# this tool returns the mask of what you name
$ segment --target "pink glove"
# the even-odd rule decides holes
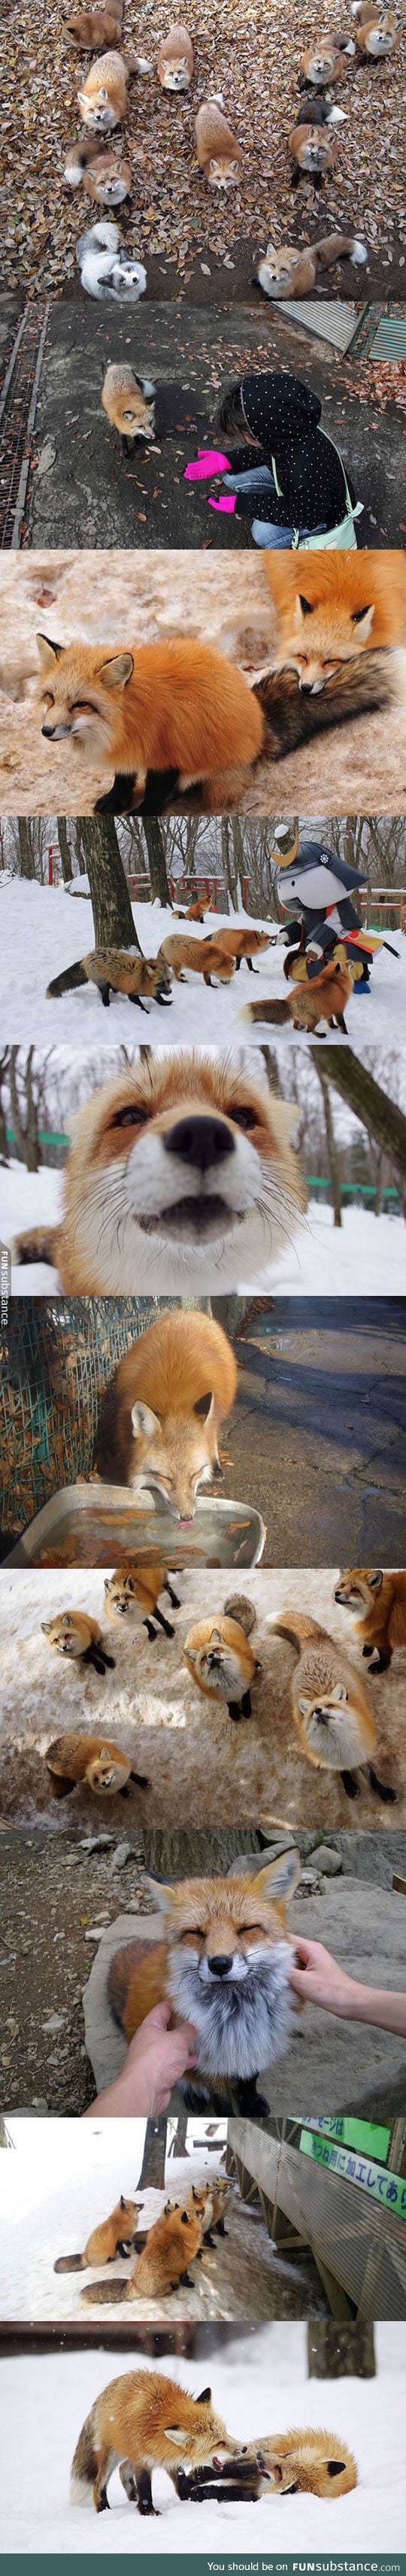
[[[236,505],[236,495],[230,496],[226,495],[217,499],[209,498],[208,504],[213,510],[231,514],[235,511]]]
[[[212,450],[198,450],[198,460],[188,465],[184,472],[184,479],[192,481],[209,478],[217,472],[231,470],[230,461],[220,451]]]

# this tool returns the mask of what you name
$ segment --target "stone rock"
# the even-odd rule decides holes
[[[340,1853],[333,1847],[321,1843],[314,1854],[314,1861],[317,1865],[317,1869],[322,1871],[325,1876],[334,1876],[342,1873],[342,1861]]]

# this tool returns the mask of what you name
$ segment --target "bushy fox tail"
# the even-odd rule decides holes
[[[103,2305],[118,2304],[128,2299],[129,2284],[128,2277],[115,2277],[111,2282],[107,2278],[91,2283],[80,2292],[80,2302]]]
[[[47,989],[47,998],[59,996],[65,991],[85,984],[88,980],[81,959],[68,967],[57,977],[52,981]]]
[[[54,2265],[54,2269],[56,2273],[67,2273],[79,2271],[85,2267],[85,2259],[83,2254],[75,2254],[58,2258]]]
[[[246,1006],[240,1015],[246,1022],[262,1021],[277,1026],[291,1021],[291,1015],[287,1001],[276,998],[255,1002]]]
[[[98,2459],[95,2443],[95,2418],[96,2410],[93,2406],[82,2428],[72,2462],[70,2492],[71,2502],[78,2503],[88,2500],[95,2481],[98,2468]]]

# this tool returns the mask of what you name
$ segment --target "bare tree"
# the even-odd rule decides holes
[[[61,860],[63,879],[64,883],[71,883],[73,871],[72,866],[72,857],[69,845],[67,826],[65,817],[58,817],[58,835],[59,851]]]
[[[30,1048],[26,1058],[24,1072],[24,1093],[25,1117],[23,1110],[21,1093],[18,1082],[19,1064],[19,1049],[13,1046],[10,1051],[9,1075],[10,1104],[16,1143],[21,1159],[29,1172],[37,1172],[41,1161],[41,1154],[39,1140],[39,1104],[34,1082],[34,1047]]]
[[[405,1178],[406,1174],[406,1118],[397,1104],[390,1100],[367,1067],[348,1046],[341,1049],[325,1045],[323,1053],[323,1068],[332,1084],[389,1159],[391,1165]],[[319,1072],[318,1050],[312,1047],[311,1052],[314,1064]]]
[[[340,1164],[334,1129],[329,1082],[325,1067],[325,1058],[321,1061],[318,1051],[313,1050],[314,1061],[322,1093],[325,1129],[334,1216],[334,1228],[342,1228],[342,1210],[340,1179]]]
[[[35,868],[33,847],[32,828],[30,818],[21,815],[17,820],[20,868],[20,874],[22,878],[31,879],[35,878]]]
[[[157,899],[163,908],[171,908],[171,900],[167,876],[164,840],[161,824],[157,817],[144,818],[142,827],[147,847],[152,894],[155,900]]]
[[[133,917],[127,882],[120,852],[114,818],[106,814],[102,820],[94,816],[81,818],[81,835],[92,900],[95,944],[96,948],[140,948]]]
[[[167,2125],[164,2119],[156,2120],[149,2118],[146,2123],[143,2159],[138,2189],[158,2187],[164,2189],[167,2134]]]

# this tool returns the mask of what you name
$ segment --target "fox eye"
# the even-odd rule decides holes
[[[366,603],[365,606],[352,613],[352,623],[356,624],[362,621],[366,615],[370,613],[370,604]]]
[[[204,1939],[204,1932],[201,1926],[194,1925],[183,1930],[182,1937],[185,1941],[194,1938]]]
[[[256,1112],[248,1105],[242,1104],[238,1104],[232,1108],[232,1121],[247,1131],[253,1129],[257,1124]]]
[[[72,702],[71,712],[96,712],[90,701],[81,700]]]
[[[119,1128],[123,1128],[144,1125],[148,1124],[148,1114],[146,1110],[139,1108],[134,1104],[132,1107],[130,1104],[114,1115],[111,1124],[112,1129]]]
[[[54,698],[53,694],[49,691],[43,691],[43,702],[45,706],[52,707],[54,704]]]

